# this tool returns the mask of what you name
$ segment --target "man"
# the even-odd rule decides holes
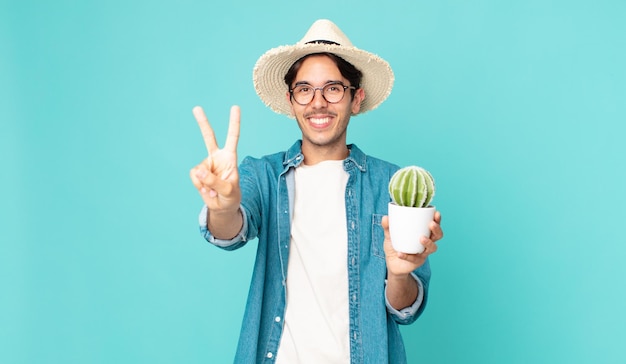
[[[194,107],[194,113],[202,132],[210,156],[191,170],[190,177],[206,205],[200,215],[200,228],[204,237],[213,244],[227,250],[238,249],[251,239],[258,238],[257,255],[235,363],[405,363],[406,356],[398,325],[413,323],[424,309],[430,275],[427,257],[437,250],[436,241],[442,238],[441,215],[437,212],[431,226],[431,235],[420,240],[426,249],[423,253],[413,255],[396,252],[391,246],[386,215],[389,199],[387,185],[397,166],[366,155],[354,145],[346,145],[347,127],[351,116],[374,109],[389,96],[393,82],[393,74],[387,62],[372,54],[354,47],[337,26],[328,20],[317,20],[298,44],[271,49],[257,61],[253,74],[255,88],[261,99],[272,109],[296,119],[303,137],[286,151],[256,159],[247,156],[238,168],[236,149],[239,133],[240,113],[238,107],[232,107],[227,140],[223,149],[218,148],[213,132],[202,109]]]

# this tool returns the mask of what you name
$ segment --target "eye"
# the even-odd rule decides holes
[[[334,94],[341,93],[343,90],[343,88],[341,84],[337,83],[335,84],[330,84],[325,86],[324,88],[325,92],[331,93]]]
[[[294,91],[296,93],[308,93],[311,91],[311,87],[307,85],[299,85],[301,86],[297,86]]]

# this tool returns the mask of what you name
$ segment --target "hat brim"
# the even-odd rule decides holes
[[[376,108],[390,95],[394,80],[394,74],[389,64],[377,55],[354,47],[349,47],[332,44],[316,44],[299,44],[277,47],[269,50],[258,59],[253,70],[253,79],[255,90],[263,102],[274,111],[293,118],[291,106],[286,96],[287,86],[284,81],[284,76],[292,65],[301,58],[309,54],[326,52],[335,54],[353,65],[363,73],[361,86],[366,94],[358,113],[361,114]]]

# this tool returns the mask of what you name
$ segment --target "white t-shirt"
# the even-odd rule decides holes
[[[343,168],[343,161],[323,161],[313,166],[300,165],[295,171],[295,195],[287,279],[287,301],[283,332],[276,359],[278,364],[311,363],[350,363],[348,271],[347,262],[347,237],[345,203],[345,190],[349,175]]]

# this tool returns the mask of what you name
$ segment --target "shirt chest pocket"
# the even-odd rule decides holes
[[[372,245],[371,247],[372,255],[380,258],[385,259],[384,246],[384,230],[381,223],[383,215],[381,214],[373,214],[372,221],[372,232],[371,230],[372,238]]]

